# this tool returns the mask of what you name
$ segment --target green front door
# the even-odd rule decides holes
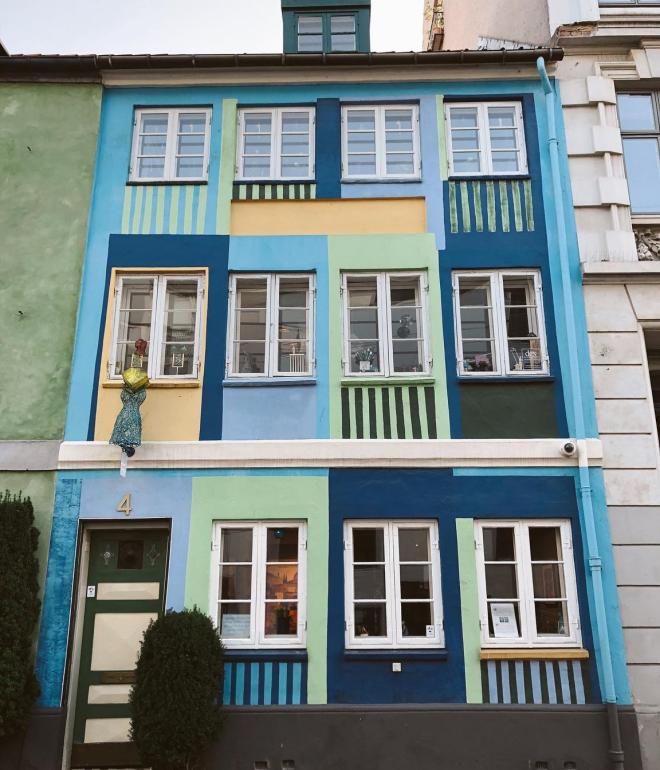
[[[129,692],[134,679],[135,664],[144,629],[163,612],[169,533],[164,529],[95,530],[91,532],[88,569],[74,729],[74,745],[127,742],[130,723]]]

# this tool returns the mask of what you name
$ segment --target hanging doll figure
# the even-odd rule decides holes
[[[132,362],[138,363],[138,366],[132,366],[121,372],[124,383],[120,396],[123,406],[116,419],[113,431],[109,443],[120,446],[123,452],[130,458],[134,455],[136,447],[140,446],[141,442],[142,423],[139,409],[146,397],[146,389],[149,384],[147,373],[141,367],[142,361],[146,351],[147,341],[139,338],[135,343],[135,354],[132,358]]]

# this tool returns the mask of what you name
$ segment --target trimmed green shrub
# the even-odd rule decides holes
[[[6,492],[0,499],[0,738],[19,734],[25,731],[31,709],[39,693],[39,687],[33,669],[33,638],[39,616],[40,604],[38,597],[38,561],[35,555],[37,548],[39,532],[34,526],[33,506],[29,498],[23,499]]]
[[[156,770],[191,770],[197,767],[202,753],[219,734],[222,719],[219,698],[222,691],[223,663],[223,646],[215,628],[208,616],[195,609],[179,612],[169,611],[151,624],[144,634],[136,669],[136,677],[130,699],[132,710],[131,739],[136,743],[142,762]]]

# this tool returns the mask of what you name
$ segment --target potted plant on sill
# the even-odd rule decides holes
[[[355,354],[355,359],[358,364],[360,372],[368,372],[373,370],[373,366],[376,356],[376,351],[371,347],[365,347],[358,350]]]

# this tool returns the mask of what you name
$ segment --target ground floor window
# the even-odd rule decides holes
[[[211,602],[212,612],[226,647],[305,646],[305,627],[304,579],[306,544],[306,528],[304,522],[216,522],[214,527]]]

